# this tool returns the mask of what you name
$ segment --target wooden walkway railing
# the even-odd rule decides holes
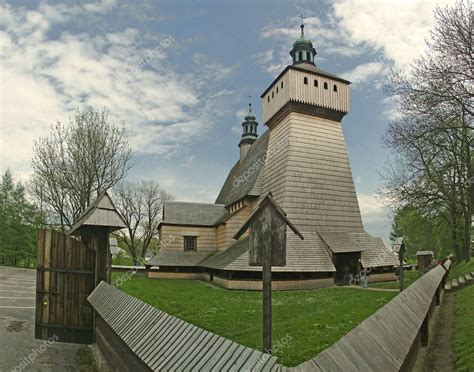
[[[428,344],[428,323],[435,306],[440,303],[440,296],[451,264],[449,260],[444,266],[437,266],[414,283],[333,345],[313,358],[296,367],[288,368],[277,364],[277,358],[253,349],[248,348],[179,319],[139,300],[102,281],[88,299],[96,311],[95,330],[96,342],[110,365],[117,371],[192,371],[196,370],[211,371],[300,371],[338,372],[363,371],[385,372],[411,370],[417,356],[420,346]]]
[[[364,321],[336,343],[313,358],[294,369],[298,371],[366,371],[383,372],[410,370],[415,361],[420,346],[426,346],[428,339],[428,322],[434,307],[439,304],[440,294],[452,262],[447,261],[444,267],[440,265],[428,272],[370,317]]]
[[[97,313],[95,327],[96,343],[113,369],[119,371],[193,371],[197,370],[208,371],[269,371],[278,367],[276,363],[277,358],[253,349],[241,345],[172,316],[125,293],[117,288],[102,281],[88,299]]]

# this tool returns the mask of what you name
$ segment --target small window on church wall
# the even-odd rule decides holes
[[[308,78],[306,77],[304,77],[304,84],[308,84]]]
[[[272,98],[274,98],[274,92],[272,92]]]
[[[318,81],[316,78],[314,81],[314,87],[318,87]]]
[[[306,58],[309,62],[311,59],[311,55],[309,51],[307,51],[306,54]]]
[[[197,237],[195,236],[184,236],[184,251],[197,251]]]
[[[268,97],[268,102],[270,102],[270,94]]]
[[[278,86],[276,89],[276,93],[278,94],[279,90]]]
[[[334,84],[333,89],[334,92],[337,92],[337,85]]]
[[[328,89],[328,85],[327,82],[324,82],[324,89]]]
[[[283,80],[281,83],[281,89],[283,89]]]

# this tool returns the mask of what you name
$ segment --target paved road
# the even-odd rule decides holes
[[[35,270],[22,269],[0,266],[0,372],[7,371],[49,371],[53,372],[74,371],[95,371],[91,366],[90,352],[88,346],[63,343],[56,343],[46,346],[44,341],[34,339],[35,293]]]

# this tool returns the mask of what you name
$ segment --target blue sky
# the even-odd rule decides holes
[[[424,49],[424,40],[433,24],[432,12],[437,3],[442,6],[452,1],[407,1],[347,0],[325,1],[143,1],[103,0],[78,2],[17,1],[0,3],[0,37],[1,53],[0,88],[0,171],[10,168],[18,179],[26,179],[29,175],[33,140],[48,133],[49,126],[57,120],[67,122],[74,108],[86,105],[109,109],[113,122],[124,123],[135,152],[135,165],[128,177],[132,179],[156,179],[179,200],[213,202],[230,168],[237,159],[241,124],[250,95],[262,132],[260,95],[290,60],[289,52],[292,43],[299,33],[299,13],[305,16],[305,32],[317,50],[316,63],[320,68],[351,80],[351,111],[343,120],[343,127],[366,230],[386,239],[390,228],[387,212],[373,196],[380,183],[378,172],[389,154],[381,145],[381,138],[388,121],[394,116],[394,107],[384,94],[382,87],[386,73],[392,68],[409,72],[409,65]]]

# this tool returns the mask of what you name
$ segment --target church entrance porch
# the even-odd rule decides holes
[[[334,264],[336,269],[335,282],[338,285],[347,285],[351,284],[351,280],[359,276],[360,272],[360,266],[361,252],[353,252],[349,253],[338,253],[334,254]]]

